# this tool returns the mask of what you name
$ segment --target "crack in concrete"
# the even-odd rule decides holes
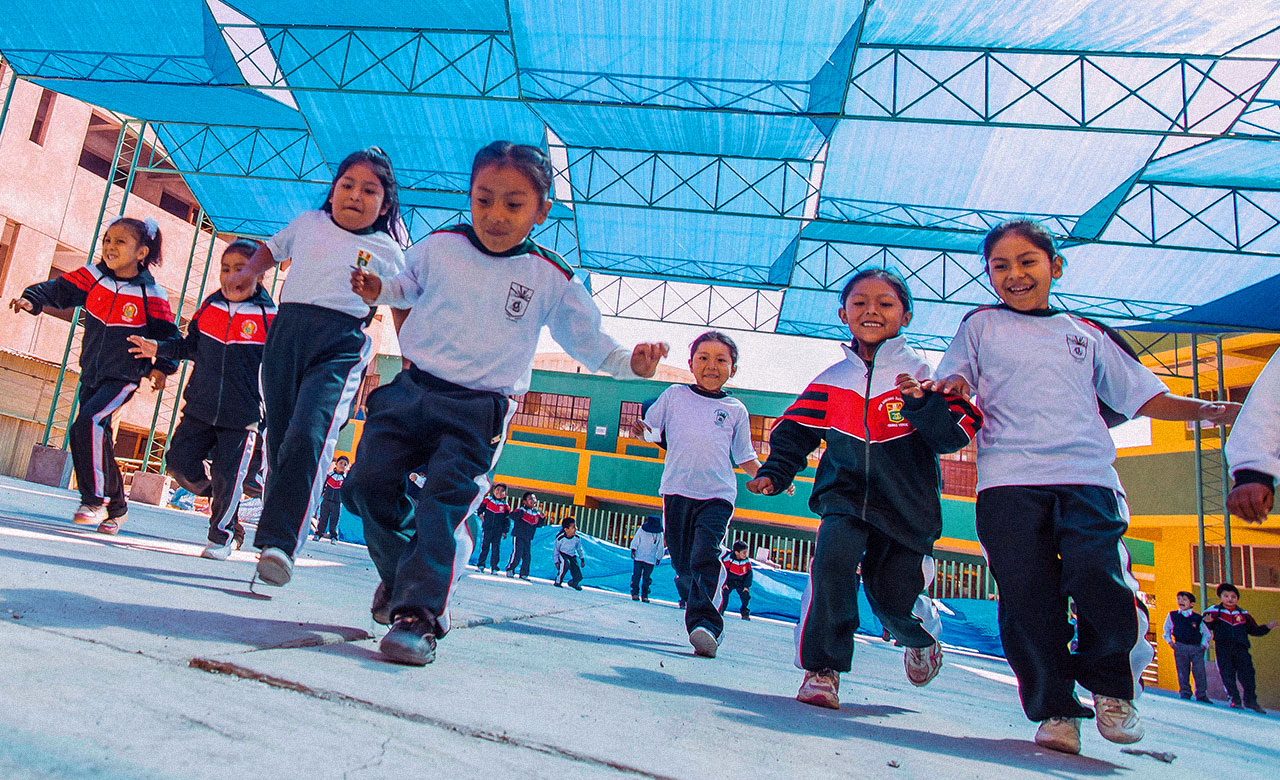
[[[377,703],[336,691],[312,687],[298,682],[259,672],[233,663],[203,658],[192,658],[188,664],[191,668],[214,674],[228,675],[298,693],[318,700],[358,707],[368,711],[402,720],[443,730],[462,736],[533,751],[541,754],[608,769],[630,775],[657,780],[678,780],[672,776],[659,774],[623,763],[586,754],[549,744],[511,736]]]
[[[347,780],[353,772],[360,772],[364,770],[373,768],[375,766],[380,765],[387,752],[387,748],[393,737],[387,737],[381,745],[379,753],[360,766],[344,772],[343,779]]]

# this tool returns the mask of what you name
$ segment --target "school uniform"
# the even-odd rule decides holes
[[[67,434],[82,505],[101,506],[106,500],[108,517],[119,518],[128,512],[121,475],[114,457],[112,417],[133,395],[142,380],[153,368],[171,376],[178,367],[172,360],[159,357],[154,361],[130,355],[128,337],[136,335],[165,342],[177,333],[166,292],[144,268],[131,278],[117,278],[104,261],[66,273],[56,279],[27,287],[20,296],[33,305],[32,314],[39,314],[46,307],[65,309],[83,306],[78,410]]]
[[[532,509],[521,506],[511,512],[511,534],[513,538],[513,548],[512,555],[506,569],[508,574],[514,574],[518,566],[520,577],[525,578],[529,576],[531,561],[531,543],[538,527],[546,521],[546,515],[536,508]]]
[[[967,400],[927,391],[921,399],[904,398],[896,387],[896,376],[906,373],[922,380],[930,376],[929,366],[901,335],[882,342],[871,361],[866,361],[848,345],[842,345],[846,358],[821,372],[776,422],[770,436],[771,454],[756,475],[771,479],[776,493],[785,490],[806,466],[808,457],[824,439],[827,446],[814,477],[809,508],[822,518],[795,634],[797,667],[810,671],[851,669],[855,631],[859,625],[858,586],[863,583],[882,623],[905,647],[931,647],[940,637],[940,619],[926,593],[934,576],[932,549],[942,530],[938,454],[963,449],[982,424],[983,417]]]
[[[477,512],[481,520],[481,541],[478,567],[483,570],[488,559],[490,569],[496,571],[499,567],[501,540],[510,531],[510,505],[504,500],[489,496],[482,501]]]
[[[1180,696],[1184,699],[1192,699],[1191,679],[1194,675],[1196,699],[1203,702],[1209,701],[1205,662],[1205,656],[1211,637],[1208,626],[1204,623],[1202,615],[1191,609],[1169,611],[1163,627],[1163,636],[1174,652]]]
[[[731,550],[726,550],[720,557],[721,563],[725,570],[725,580],[722,589],[720,611],[722,616],[727,609],[729,593],[735,592],[739,595],[740,603],[740,615],[747,619],[750,615],[749,605],[750,597],[749,589],[753,580],[753,565],[750,558],[739,560],[735,558]]]
[[[435,232],[409,250],[407,269],[398,277],[384,278],[379,303],[411,309],[400,331],[401,352],[412,365],[369,396],[367,417],[356,459],[343,495],[344,505],[363,519],[370,554],[391,597],[391,614],[412,614],[433,620],[437,637],[449,630],[448,603],[475,545],[465,523],[487,492],[515,405],[511,399],[527,391],[540,331],[545,324],[556,341],[590,370],[603,370],[617,377],[635,378],[629,367],[630,353],[601,330],[601,316],[584,285],[560,257],[528,240],[502,254],[488,252],[468,224]],[[426,481],[415,509],[404,496],[406,473],[425,464]]]
[[[262,510],[254,543],[257,548],[275,547],[293,557],[304,541],[317,507],[338,434],[345,423],[374,348],[365,330],[374,312],[349,286],[351,267],[358,265],[385,278],[403,269],[403,252],[391,235],[378,231],[349,232],[337,225],[326,211],[306,211],[265,243],[277,262],[293,258],[280,297],[279,312],[267,337],[261,375],[265,403],[267,471]]]
[[[630,585],[630,592],[633,599],[638,598],[648,599],[651,588],[652,572],[664,553],[664,538],[662,520],[659,516],[648,516],[634,534],[629,546],[633,563],[633,570]]]
[[[1054,309],[1022,313],[1003,305],[979,308],[966,316],[936,372],[938,377],[961,374],[975,390],[987,421],[977,436],[977,533],[1000,591],[998,621],[1007,658],[1017,678],[1026,717],[1037,722],[1052,717],[1092,717],[1074,695],[1076,681],[1095,694],[1131,701],[1141,693],[1141,674],[1154,653],[1145,636],[1149,622],[1122,538],[1129,521],[1122,485],[1112,465],[1116,454],[1106,418],[1134,416],[1146,402],[1166,391],[1164,384],[1125,349],[1118,337],[1092,321]],[[1076,653],[1068,648],[1072,633],[1067,617],[1067,597],[1074,599],[1082,628]]]
[[[557,574],[554,583],[558,588],[568,576],[570,588],[580,589],[580,584],[583,578],[581,567],[585,564],[585,557],[580,536],[568,537],[562,529],[557,535],[553,548],[553,553]]]
[[[1232,705],[1239,707],[1243,699],[1244,706],[1252,709],[1257,706],[1256,675],[1250,651],[1251,644],[1249,636],[1259,637],[1268,634],[1271,629],[1264,625],[1259,625],[1249,612],[1241,608],[1229,609],[1218,603],[1206,609],[1203,618],[1214,638],[1215,655],[1222,681]]]
[[[737,493],[735,465],[757,459],[751,439],[749,415],[744,404],[724,391],[709,392],[695,385],[674,385],[665,390],[645,413],[646,439],[656,442],[665,437],[667,448],[659,491],[663,499],[665,537],[682,599],[686,603],[685,624],[689,633],[701,626],[718,639],[724,627],[720,609],[724,572],[718,557],[733,511]]]
[[[341,492],[346,476],[345,472],[330,471],[326,476],[322,492],[315,536],[317,540],[327,534],[331,540],[336,540],[340,518],[341,502]]]
[[[190,320],[186,336],[157,344],[157,356],[176,361],[191,360],[195,364],[184,390],[182,416],[168,446],[165,469],[177,483],[194,494],[211,497],[208,541],[225,545],[232,536],[243,539],[244,530],[237,517],[239,502],[248,485],[251,492],[261,466],[260,429],[262,421],[262,403],[259,384],[259,374],[267,333],[276,314],[275,303],[261,286],[245,301],[231,302],[219,290],[208,297]]]

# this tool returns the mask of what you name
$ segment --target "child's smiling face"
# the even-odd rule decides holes
[[[712,392],[718,392],[736,372],[736,366],[733,362],[732,353],[728,345],[716,340],[705,340],[698,345],[690,359],[689,366],[696,383],[700,388]]]
[[[901,329],[909,323],[912,315],[908,312],[894,287],[882,279],[871,277],[858,281],[850,291],[838,313],[842,322],[848,326],[850,333],[857,342],[866,345],[874,345],[897,336]]]
[[[989,280],[994,291],[1007,306],[1019,311],[1030,311],[1047,308],[1052,282],[1062,276],[1063,261],[1060,256],[1052,257],[1026,237],[1012,230],[1001,238],[992,248],[986,263]]]
[[[137,275],[141,264],[147,257],[149,250],[135,235],[133,230],[122,224],[115,224],[108,228],[102,239],[102,257],[107,266],[119,278],[130,278]]]
[[[513,166],[495,163],[480,168],[474,175],[470,193],[473,230],[486,249],[496,254],[501,254],[521,244],[530,234],[534,226],[545,222],[552,202],[539,193],[530,178]]]

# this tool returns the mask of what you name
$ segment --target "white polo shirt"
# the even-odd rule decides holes
[[[717,398],[700,394],[687,385],[673,385],[663,392],[646,413],[644,420],[650,431],[645,438],[657,442],[665,431],[667,449],[659,493],[663,495],[678,495],[694,499],[721,498],[733,503],[737,495],[737,479],[733,469],[738,464],[754,460],[757,456],[752,443],[748,411],[741,401],[728,395]]]

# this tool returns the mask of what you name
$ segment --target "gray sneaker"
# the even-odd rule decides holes
[[[201,557],[214,560],[226,560],[235,547],[233,537],[228,537],[227,541],[221,544],[211,541],[207,543],[201,553]]]
[[[1079,754],[1081,749],[1080,725],[1079,718],[1061,717],[1052,717],[1041,722],[1034,738],[1036,744],[1055,751],[1071,754]]]
[[[689,640],[694,649],[696,655],[708,658],[715,658],[718,650],[719,641],[708,629],[701,627],[696,627],[689,635]]]
[[[259,579],[270,585],[281,587],[287,584],[291,579],[293,561],[281,548],[267,547],[261,551],[257,565],[256,572]]]
[[[408,665],[421,666],[431,663],[434,659],[436,649],[435,626],[434,621],[413,616],[403,616],[397,619],[390,632],[381,640],[380,651],[389,659],[395,662]]]
[[[1112,742],[1122,744],[1131,744],[1139,741],[1146,735],[1137,709],[1132,701],[1095,694],[1093,698],[1096,714],[1096,723],[1099,733],[1106,739]]]

